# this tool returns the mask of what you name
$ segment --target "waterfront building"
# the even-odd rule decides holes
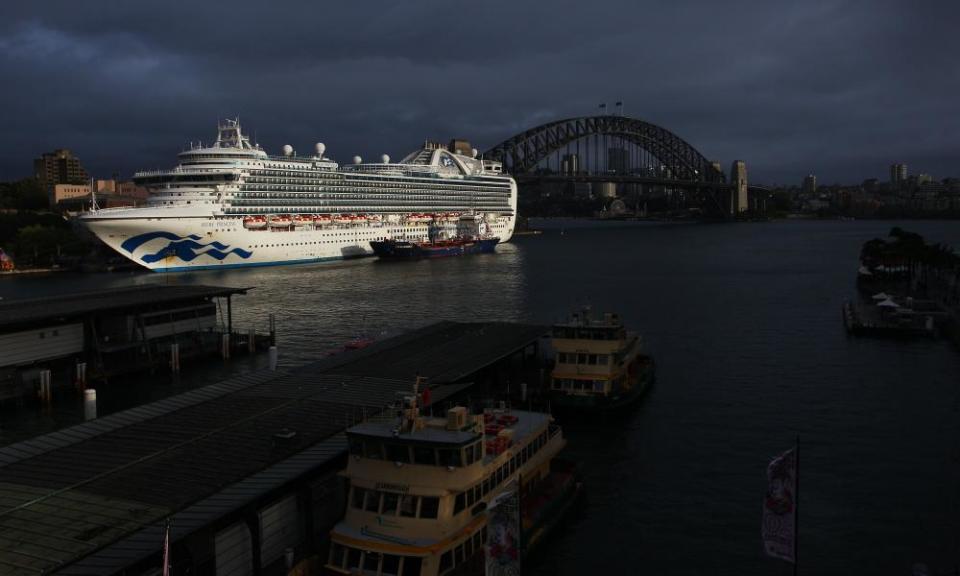
[[[594,197],[608,199],[617,198],[617,185],[613,182],[601,182],[595,184],[593,191]]]
[[[562,156],[560,170],[562,175],[574,175],[580,173],[580,162],[579,155],[575,154],[566,154]]]
[[[80,184],[85,183],[89,180],[89,176],[77,157],[68,149],[57,149],[52,152],[42,154],[40,158],[34,159],[34,175],[45,189],[57,184]]]
[[[77,184],[57,183],[48,187],[48,196],[49,204],[52,208],[55,207],[63,201],[78,198],[91,196],[91,188],[89,184]]]
[[[624,174],[628,172],[629,166],[629,152],[626,148],[620,147],[612,147],[607,150],[607,172],[609,173]]]
[[[801,189],[803,193],[810,194],[816,193],[817,189],[817,177],[813,174],[808,174],[803,180]]]
[[[747,171],[745,162],[741,160],[736,160],[732,163],[730,175],[730,181],[733,186],[730,211],[732,215],[736,215],[749,209],[748,198],[748,192]]]
[[[906,183],[908,176],[907,164],[903,163],[895,163],[890,166],[890,183],[895,188],[900,188]]]
[[[720,161],[711,161],[711,165],[716,172],[722,174],[723,174],[722,165]]]

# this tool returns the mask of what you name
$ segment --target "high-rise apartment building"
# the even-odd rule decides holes
[[[890,166],[890,183],[895,187],[899,187],[905,184],[908,178],[907,164],[903,163],[895,163]]]
[[[43,187],[47,189],[57,184],[84,184],[88,183],[89,176],[77,157],[68,149],[57,149],[52,152],[43,154],[40,158],[34,159],[34,174]]]
[[[815,193],[817,190],[817,180],[816,176],[812,174],[808,174],[803,180],[802,186],[801,188],[803,193]]]

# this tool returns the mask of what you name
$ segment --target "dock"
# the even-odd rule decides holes
[[[273,328],[268,333],[237,329],[233,322],[232,306],[234,297],[253,289],[194,285],[163,285],[152,284],[47,297],[0,301],[0,400],[32,396],[38,389],[48,397],[52,388],[76,385],[81,389],[88,379],[104,379],[121,374],[145,370],[168,369],[178,372],[180,360],[208,355],[229,356],[231,352],[253,352],[266,347],[273,339]]]
[[[309,569],[324,561],[329,529],[340,519],[345,506],[345,485],[338,474],[348,457],[344,429],[384,411],[402,393],[409,393],[416,375],[427,377],[434,407],[473,394],[537,365],[536,358],[547,327],[496,322],[476,323],[441,322],[372,345],[285,370],[258,371],[0,449],[0,573],[19,576],[55,573],[78,576],[159,573],[164,526],[170,521],[172,574],[276,574]]]

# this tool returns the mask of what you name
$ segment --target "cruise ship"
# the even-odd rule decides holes
[[[455,140],[448,146],[429,141],[397,163],[384,154],[378,163],[364,163],[358,155],[346,166],[326,157],[324,144],[317,143],[311,156],[299,155],[287,144],[281,156],[271,156],[242,132],[238,119],[219,123],[216,141],[211,145],[193,145],[178,155],[178,164],[173,169],[137,173],[133,181],[151,191],[144,207],[95,209],[81,216],[81,221],[101,240],[134,263],[158,272],[304,263],[372,255],[370,242],[385,239],[427,241],[430,228],[443,227],[453,236],[480,222],[484,229],[505,243],[512,236],[516,220],[517,185],[503,170],[501,163],[480,158],[467,142]]]

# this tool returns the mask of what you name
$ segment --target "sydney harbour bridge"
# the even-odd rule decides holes
[[[745,164],[733,161],[728,178],[719,162],[711,161],[689,143],[667,129],[638,119],[620,115],[601,115],[558,120],[531,128],[504,141],[484,152],[484,159],[500,160],[519,183],[521,197],[539,194],[564,196],[621,199],[618,211],[639,213],[649,200],[659,199],[671,207],[696,210],[707,216],[729,218],[757,209],[757,201],[748,195]]]

